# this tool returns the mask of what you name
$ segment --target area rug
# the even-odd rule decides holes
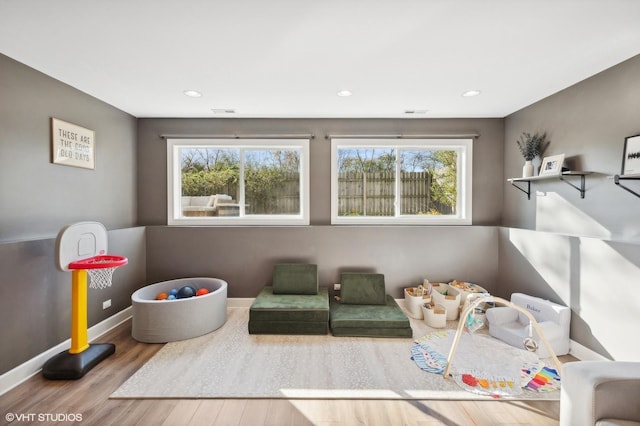
[[[318,336],[250,335],[247,330],[248,308],[229,308],[227,323],[216,331],[196,338],[167,344],[110,396],[110,398],[151,399],[219,398],[322,399],[403,399],[480,400],[493,398],[463,389],[453,377],[448,378],[423,370],[413,358],[412,349],[421,338],[435,332],[422,321],[410,319],[415,339]],[[456,367],[458,352],[482,364],[481,356],[470,356],[468,352],[476,350],[475,340],[483,338],[479,351],[490,357],[505,350],[505,344],[486,336],[466,336],[461,342],[451,366]],[[559,392],[537,392],[525,389],[522,394],[499,396],[504,399],[517,400],[542,399],[559,400]]]

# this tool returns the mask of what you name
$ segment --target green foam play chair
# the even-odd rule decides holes
[[[274,266],[272,285],[264,287],[255,299],[250,308],[248,328],[250,334],[308,334],[315,335],[328,333],[329,307],[328,293],[327,288],[319,288],[318,281],[317,264],[278,264]]]
[[[384,275],[372,273],[342,273],[341,278],[340,299],[330,298],[330,326],[332,334],[336,336],[371,337],[413,337],[409,319],[391,296],[386,294],[385,287]]]

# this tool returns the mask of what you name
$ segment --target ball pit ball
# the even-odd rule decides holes
[[[168,292],[162,292],[157,294],[156,300],[173,300],[180,299],[189,298],[197,296],[201,296],[209,293],[208,289],[203,287],[197,290],[193,286],[187,285],[189,286],[184,286],[179,289],[172,289]]]
[[[196,291],[193,287],[189,286],[182,286],[178,291],[176,295],[177,300],[178,299],[194,297],[196,295]]]

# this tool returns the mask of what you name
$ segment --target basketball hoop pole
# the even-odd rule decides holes
[[[103,255],[69,263],[69,268],[72,272],[72,296],[71,319],[71,347],[69,351],[72,354],[78,354],[89,348],[88,337],[88,324],[87,320],[88,316],[87,309],[88,269],[91,268],[93,272],[97,269],[112,268],[114,269],[127,263],[127,259],[121,256],[113,256]]]

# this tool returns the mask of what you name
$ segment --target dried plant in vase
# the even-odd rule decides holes
[[[524,131],[517,141],[517,144],[525,160],[525,164],[523,168],[523,177],[532,177],[534,173],[532,160],[538,156],[541,156],[551,142],[546,140],[546,132],[540,135],[539,133],[531,134]]]

